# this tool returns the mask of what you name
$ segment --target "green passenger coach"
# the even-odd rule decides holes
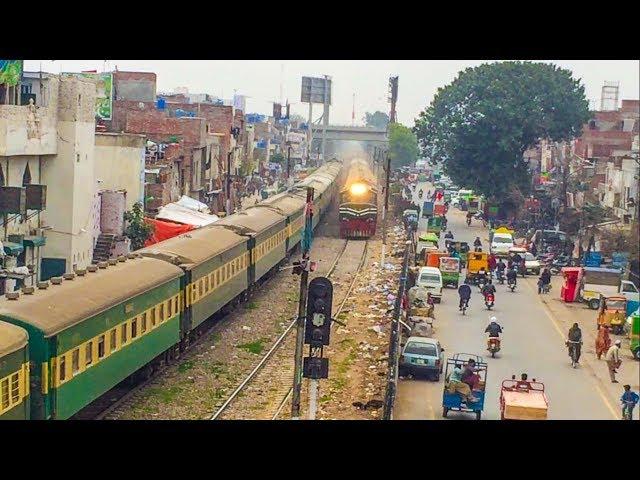
[[[29,375],[28,335],[25,330],[17,326],[0,321],[0,420],[22,420],[29,419],[29,392],[30,388]]]
[[[16,300],[0,300],[0,320],[22,327],[29,334],[29,357],[32,362],[30,397],[32,419],[67,419],[98,397],[169,349],[179,341],[180,314],[183,303],[180,290],[180,277],[182,272],[179,268],[163,261],[133,255],[127,261],[123,256],[115,265],[101,264],[101,268],[93,267],[81,276],[52,279],[53,284],[30,295],[22,295]]]

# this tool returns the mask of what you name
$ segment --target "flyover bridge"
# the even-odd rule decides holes
[[[327,157],[337,151],[337,143],[355,141],[364,144],[365,148],[372,148],[373,146],[386,147],[388,143],[387,134],[387,130],[373,127],[328,125],[326,129],[326,139],[327,137],[326,151]],[[322,125],[312,125],[313,142],[312,151],[316,152],[321,148],[323,128]]]

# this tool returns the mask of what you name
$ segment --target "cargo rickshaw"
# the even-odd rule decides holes
[[[439,258],[439,268],[442,274],[442,278],[443,286],[447,286],[450,285],[457,289],[459,285],[460,269],[460,260],[457,258],[445,256]]]
[[[469,252],[467,256],[468,259],[466,276],[464,282],[465,283],[476,283],[477,275],[480,269],[484,267],[484,269],[489,273],[489,268],[488,261],[489,255],[485,252]]]
[[[426,260],[426,254],[430,251],[438,251],[439,245],[438,246],[439,238],[435,234],[426,232],[421,232],[418,237],[416,252],[416,263],[422,265]]]
[[[460,257],[460,261],[462,266],[466,266],[469,252],[470,248],[467,242],[463,242],[457,241],[450,239],[445,239],[445,247],[450,254],[454,248],[458,253]]]
[[[418,212],[414,209],[405,209],[403,213],[403,221],[406,229],[410,226],[417,227],[419,218],[418,217]]]
[[[426,231],[429,233],[434,233],[438,237],[439,237],[443,228],[443,216],[433,216],[427,219],[427,227]]]
[[[543,383],[537,382],[535,378],[529,382],[526,374],[521,374],[521,380],[516,380],[516,376],[513,374],[511,380],[504,380],[501,385],[500,404],[501,420],[546,420],[548,411],[548,400],[545,393],[545,387]]]
[[[608,296],[600,295],[598,315],[597,318],[597,325],[604,325],[609,326],[613,334],[620,335],[623,331],[626,318],[626,307],[627,301],[626,297],[616,295],[612,296]]]
[[[426,254],[426,259],[425,266],[429,266],[437,268],[440,268],[440,257],[448,257],[448,252],[440,251],[427,251]]]
[[[452,358],[448,358],[445,369],[445,383],[443,393],[443,417],[447,417],[449,411],[457,411],[462,412],[475,413],[476,419],[480,420],[484,406],[487,370],[487,365],[481,356],[473,354],[457,353]],[[473,377],[465,382],[471,388],[471,395],[474,401],[466,403],[461,394],[456,390],[455,385],[450,382],[450,376],[455,366],[459,365],[462,369],[472,358],[475,363],[475,373]]]

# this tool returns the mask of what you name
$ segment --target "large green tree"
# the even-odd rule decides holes
[[[381,111],[377,111],[373,113],[366,112],[364,119],[367,127],[373,127],[382,129],[386,128],[389,122],[389,115]]]
[[[416,160],[418,156],[419,150],[417,138],[410,128],[398,123],[391,123],[389,126],[389,154],[391,158],[391,164],[392,168],[399,168],[406,165],[413,164]]]
[[[532,180],[522,153],[541,139],[556,141],[568,140],[579,135],[583,124],[589,119],[588,103],[580,80],[575,80],[570,72],[552,64],[510,61],[482,65],[462,71],[451,84],[439,89],[430,106],[420,113],[414,128],[424,154],[433,161],[444,161],[445,169],[455,183],[472,188],[490,198],[499,200],[510,197],[515,190],[527,194]]]

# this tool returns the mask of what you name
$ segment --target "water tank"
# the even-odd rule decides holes
[[[124,225],[124,215],[126,207],[126,191],[103,191],[101,197],[101,213],[100,218],[101,228],[101,232],[107,234],[123,235]]]

